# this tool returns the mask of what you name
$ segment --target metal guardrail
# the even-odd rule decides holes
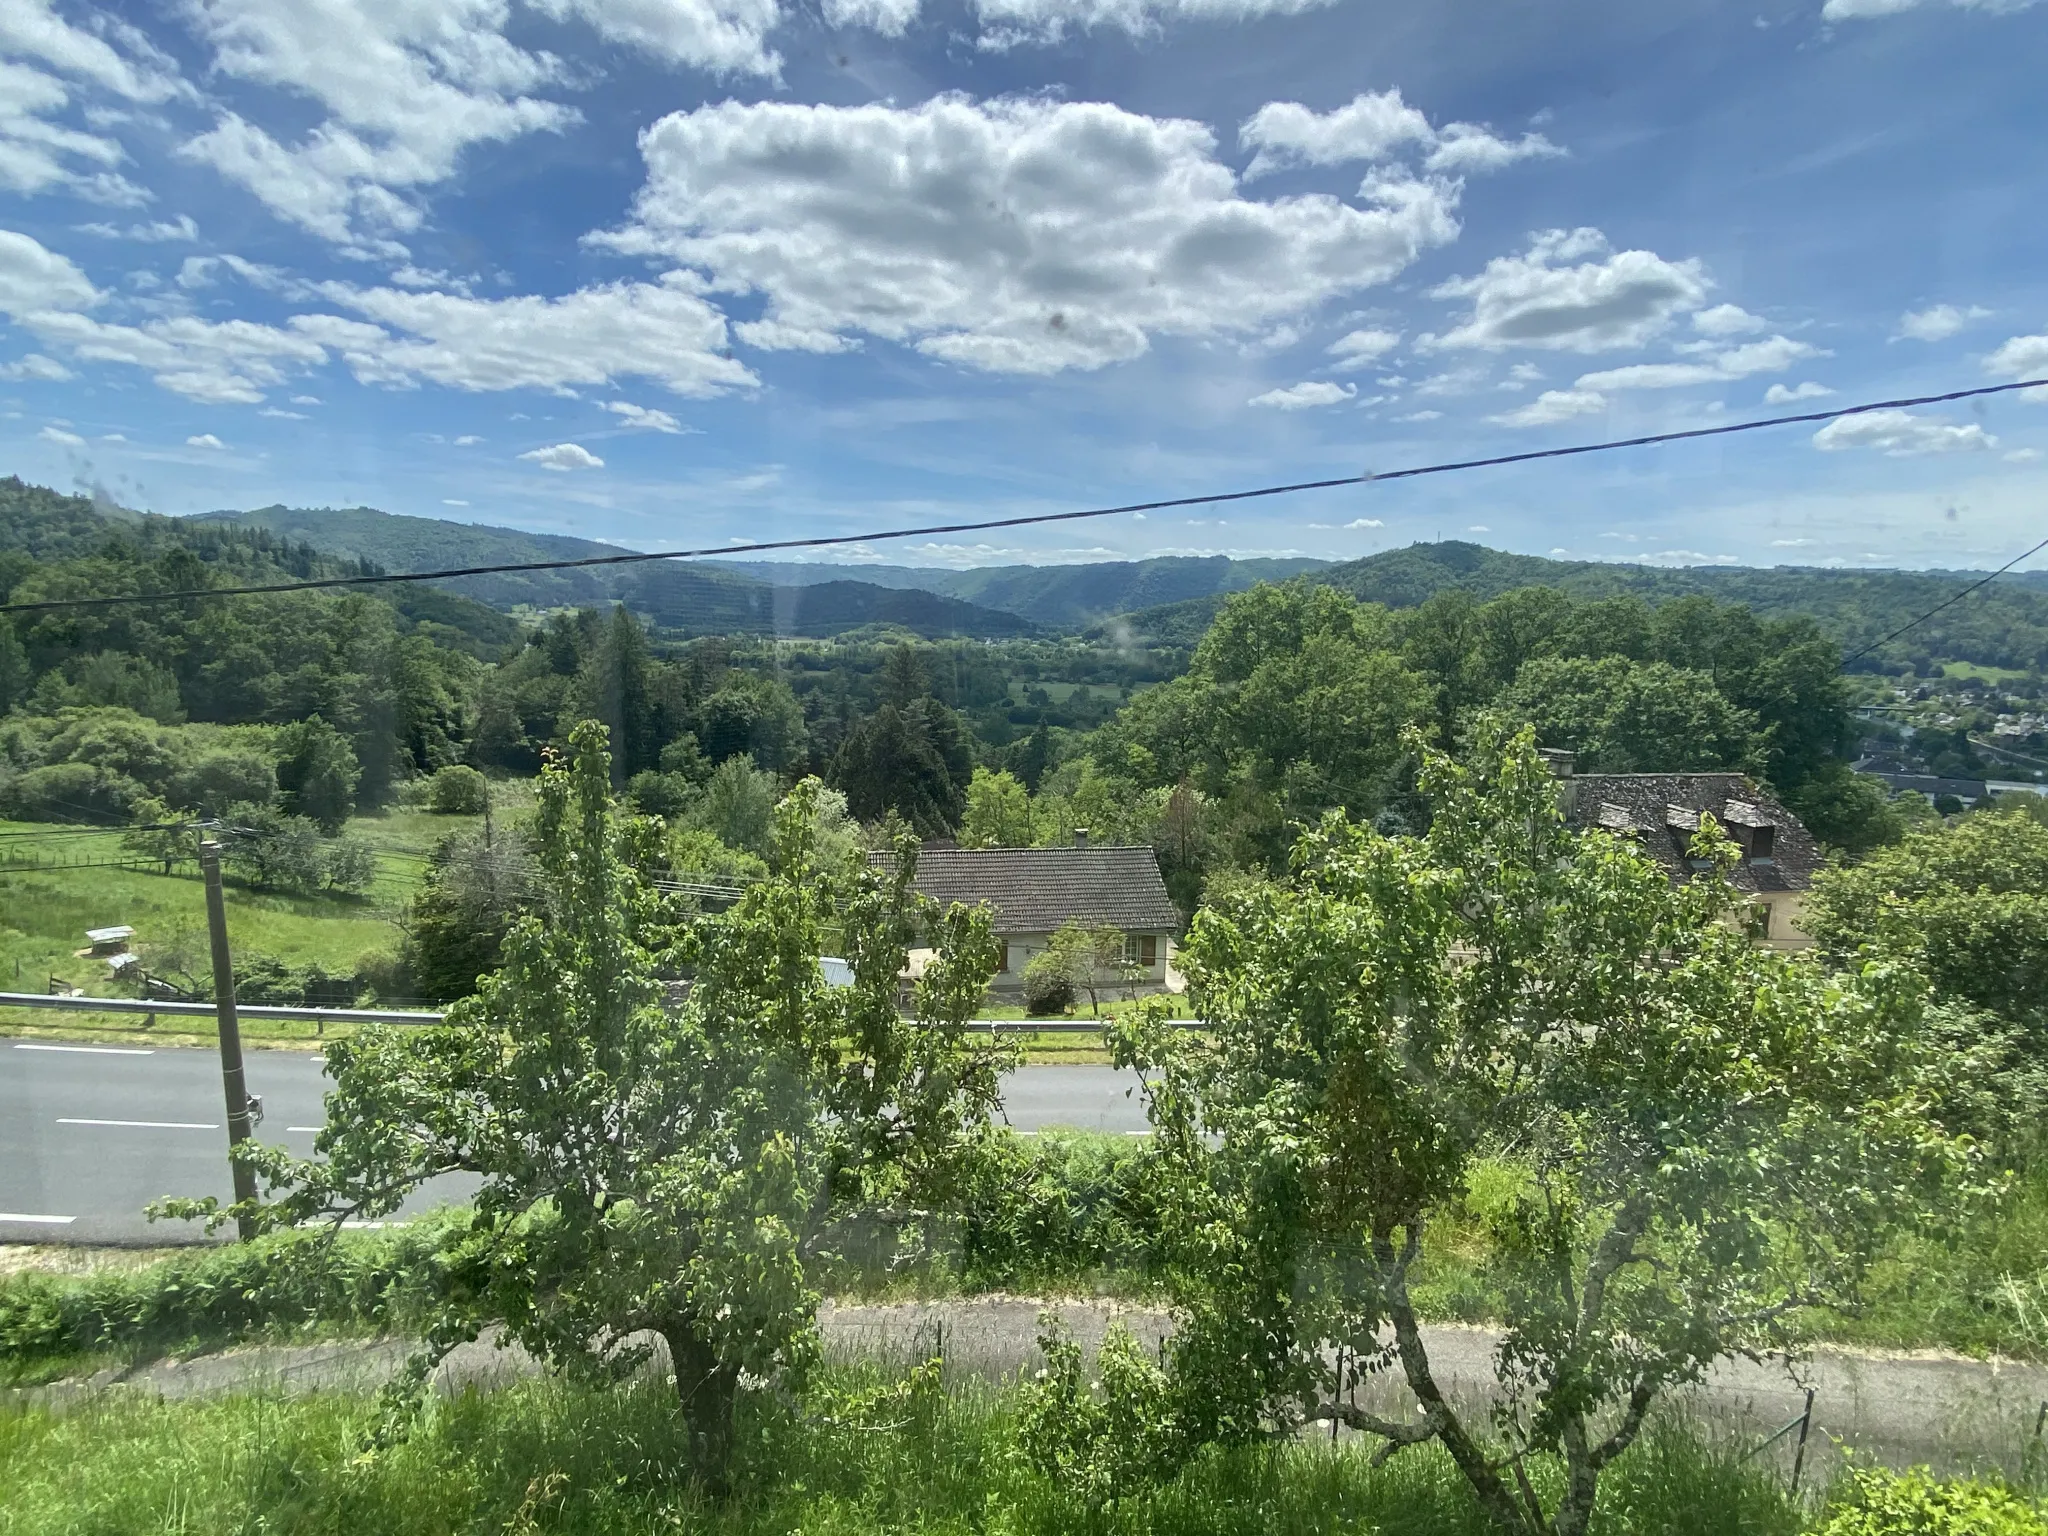
[[[217,1018],[216,1003],[206,1002],[53,995],[29,993],[0,992],[0,1006],[66,1011]],[[442,1022],[443,1013],[430,1011],[330,1008],[277,1005],[239,1005],[236,1012],[244,1018],[354,1023],[432,1024]]]

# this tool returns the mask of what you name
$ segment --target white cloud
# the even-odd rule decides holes
[[[1005,49],[1022,43],[1058,41],[1072,29],[1117,28],[1134,35],[1152,33],[1165,22],[1240,21],[1271,15],[1292,15],[1315,9],[1334,0],[973,0],[976,13],[987,29],[979,41],[982,48]]]
[[[1822,13],[1823,19],[1830,22],[1848,20],[1879,18],[1898,14],[1917,8],[1923,0],[1826,0]],[[2033,4],[2036,0],[1948,0],[1955,8],[1988,10],[1995,13],[2022,10]]]
[[[79,232],[104,238],[123,239],[133,242],[148,243],[189,242],[198,239],[197,225],[189,215],[180,215],[176,220],[131,224],[123,228],[108,222],[97,222],[76,226]]]
[[[1501,140],[1479,125],[1457,122],[1436,130],[1421,111],[1406,104],[1399,89],[1361,94],[1348,104],[1320,114],[1297,102],[1269,102],[1239,128],[1239,144],[1255,153],[1245,172],[1247,180],[1284,167],[1386,162],[1411,149],[1419,153],[1427,170],[1449,174],[1495,170],[1522,159],[1560,155],[1564,152],[1537,133],[1516,141]]]
[[[1721,338],[1753,333],[1766,329],[1767,322],[1732,303],[1722,303],[1696,312],[1690,319],[1694,329],[1706,336]]]
[[[366,325],[333,317],[300,317],[295,326],[332,344],[362,382],[404,386],[421,380],[472,391],[600,386],[627,375],[651,378],[679,394],[699,397],[754,385],[755,377],[747,367],[725,353],[727,330],[723,315],[701,296],[702,283],[687,272],[671,272],[655,283],[625,282],[587,288],[553,299],[532,295],[490,301],[454,294],[326,285],[327,296],[378,323]],[[405,333],[394,338],[383,327]]]
[[[265,407],[256,414],[262,417],[285,420],[300,421],[308,419],[303,413],[295,411],[273,407]]]
[[[290,403],[294,405],[318,405],[322,403],[319,397],[308,394],[295,394],[290,399]]]
[[[766,36],[782,18],[777,0],[528,0],[537,9],[559,20],[574,16],[590,24],[606,40],[637,49],[661,61],[726,75],[776,76],[781,60],[764,46]],[[897,33],[916,11],[913,3],[905,15],[901,1],[871,0],[850,10],[843,3],[832,24],[844,26],[857,16],[864,25],[893,22]]]
[[[443,498],[441,504],[446,506],[467,508],[470,504],[468,500],[448,498]]]
[[[109,18],[91,31],[74,27],[57,16],[51,0],[10,0],[0,8],[0,52],[9,56],[34,58],[64,74],[90,83],[113,94],[136,102],[160,102],[187,92],[170,61],[133,28]]]
[[[1779,335],[1761,341],[1749,343],[1712,355],[1705,362],[1641,364],[1584,374],[1575,381],[1576,389],[1601,391],[1687,387],[1696,384],[1737,380],[1761,372],[1782,371],[1796,361],[1825,354],[1811,346]]]
[[[1473,533],[1490,533],[1491,529],[1488,525],[1478,524],[1473,525],[1469,525],[1466,531]]]
[[[485,440],[480,436],[475,434],[465,434],[457,436],[454,440],[454,446],[472,446],[480,444]]]
[[[1606,409],[1605,397],[1595,392],[1578,390],[1550,390],[1544,392],[1535,400],[1515,410],[1489,418],[1499,424],[1518,427],[1535,427],[1553,425]]]
[[[1600,231],[1584,227],[1575,231],[1553,230],[1535,236],[1527,254],[1494,258],[1477,276],[1451,280],[1433,289],[1433,297],[1470,299],[1472,311],[1462,324],[1433,343],[1438,346],[1497,349],[1518,346],[1589,352],[1642,345],[1664,331],[1675,316],[1700,306],[1710,285],[1698,260],[1669,261],[1647,250],[1612,253]]]
[[[112,169],[126,158],[117,141],[68,127],[52,119],[70,102],[70,89],[55,76],[16,62],[0,62],[0,188],[22,196],[63,187],[98,201],[135,204],[140,194]]]
[[[467,146],[561,128],[576,119],[572,109],[525,94],[559,75],[557,60],[512,46],[500,33],[510,14],[506,0],[323,0],[319,3],[276,4],[269,0],[193,0],[188,13],[214,52],[215,70],[308,99],[325,114],[301,140],[289,146],[232,111],[221,111],[213,129],[184,145],[182,152],[246,187],[277,215],[331,241],[403,255],[388,235],[416,227],[421,213],[403,194],[447,179]]]
[[[602,408],[620,417],[626,426],[673,434],[681,432],[682,428],[673,416],[661,410],[642,407],[626,401],[612,401],[604,404]]]
[[[1993,449],[1998,441],[1976,423],[1957,426],[1935,418],[1916,416],[1904,410],[1886,409],[1839,418],[1818,430],[1813,437],[1814,446],[1828,452],[1870,447],[1895,457]]]
[[[1972,305],[1966,309],[1948,304],[1938,304],[1919,311],[1908,311],[1902,315],[1894,339],[1908,339],[1926,342],[1937,342],[1955,335],[1972,322],[1990,317],[1991,310]]]
[[[37,353],[29,353],[17,361],[0,365],[0,380],[13,381],[34,380],[48,382],[59,382],[73,378],[72,371],[53,359]]]
[[[836,28],[863,27],[891,37],[900,36],[916,18],[921,0],[824,0],[823,13],[828,24]]]
[[[991,372],[1035,374],[1101,366],[1143,355],[1155,336],[1253,336],[1332,297],[1391,280],[1425,250],[1455,238],[1455,186],[1389,176],[1375,182],[1363,209],[1324,195],[1246,200],[1203,124],[1145,117],[1111,105],[940,97],[912,109],[727,103],[664,117],[640,138],[650,174],[627,227],[592,240],[629,253],[666,256],[709,272],[714,290],[765,296],[764,322],[740,328],[741,339],[760,347],[838,348],[857,332],[913,346],[930,356]]]
[[[1356,387],[1351,385],[1340,385],[1327,381],[1307,381],[1289,387],[1272,389],[1250,399],[1247,404],[1276,408],[1286,412],[1341,403],[1356,397]]]
[[[1443,412],[1432,409],[1423,409],[1394,418],[1400,421],[1407,422],[1421,423],[1441,419]]]
[[[562,443],[534,450],[518,455],[521,460],[534,462],[544,469],[560,472],[603,467],[604,461],[578,444]]]
[[[99,302],[101,296],[79,268],[66,257],[48,249],[28,235],[0,229],[0,312],[19,322],[36,313],[87,308]]]
[[[260,404],[266,388],[282,384],[291,372],[319,367],[328,360],[325,349],[298,329],[297,320],[290,331],[248,321],[209,322],[188,316],[149,321],[139,326],[102,323],[82,314],[47,312],[26,316],[23,323],[47,344],[61,345],[82,360],[120,363],[148,370],[162,388],[208,404]]]
[[[1776,539],[1771,541],[1771,548],[1785,548],[1806,547],[1815,544],[1815,540],[1808,538],[1792,538],[1788,539]]]
[[[1398,345],[1401,338],[1399,333],[1377,328],[1353,330],[1326,348],[1328,355],[1338,359],[1334,366],[1343,372],[1369,367]]]
[[[55,426],[45,426],[37,435],[42,439],[65,447],[81,447],[85,445],[85,440],[82,436]]]
[[[1358,518],[1344,525],[1345,530],[1360,530],[1381,528],[1385,525],[1382,520],[1369,518]]]
[[[209,450],[224,450],[226,446],[218,437],[210,433],[188,436],[185,446]]]
[[[1781,384],[1774,384],[1765,392],[1764,403],[1768,405],[1778,405],[1831,396],[1835,391],[1816,382],[1806,381],[1791,387]]]
[[[2006,453],[2003,457],[2006,462],[2017,463],[2024,463],[2037,461],[2043,457],[2041,450],[2030,448],[2021,448]]]
[[[2048,332],[2036,335],[2014,336],[2005,342],[1985,360],[1987,368],[1994,372],[2007,375],[2015,379],[2048,376]],[[0,281],[4,281],[4,268],[0,268]],[[2030,398],[2037,392],[2028,391]]]

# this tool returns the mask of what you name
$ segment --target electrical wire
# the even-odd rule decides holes
[[[1842,664],[1845,668],[1930,619],[1942,611],[1978,590],[2033,555],[2048,547],[2048,537],[2038,543],[1979,580],[1964,588],[1923,614],[1844,659]]]
[[[58,599],[0,605],[0,614],[41,612],[454,579],[464,577],[585,568],[821,548],[1078,521],[1132,513],[1216,505],[1347,486],[1392,481],[1742,433],[1772,427],[1821,422],[1878,411],[1950,402],[2048,386],[2048,379],[2029,380],[1839,407],[1834,409],[1625,438],[1250,489],[1078,510],[794,539],[543,561],[502,563],[406,573],[385,573],[237,587],[191,589],[162,593]]]

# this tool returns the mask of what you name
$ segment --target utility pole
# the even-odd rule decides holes
[[[234,1157],[237,1147],[251,1136],[251,1119],[246,1084],[219,862],[221,846],[209,837],[199,843],[198,852],[204,880],[216,1004],[230,1156],[236,1203],[252,1202],[257,1194],[253,1170]],[[248,1241],[255,1236],[253,1220],[243,1215],[238,1222],[241,1240]]]

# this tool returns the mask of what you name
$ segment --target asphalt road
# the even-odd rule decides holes
[[[214,1051],[183,1048],[122,1048],[16,1041],[0,1043],[0,1242],[171,1243],[198,1236],[196,1225],[147,1222],[141,1213],[148,1201],[165,1196],[233,1196],[226,1155],[225,1112],[218,1057]],[[1132,1076],[1107,1066],[1034,1066],[1013,1073],[1006,1084],[1006,1110],[1013,1126],[1028,1131],[1057,1125],[1114,1133],[1144,1131],[1145,1121]],[[294,1051],[249,1051],[245,1064],[249,1091],[264,1101],[258,1137],[308,1154],[323,1117],[322,1058]],[[451,1177],[424,1188],[405,1208],[409,1213],[466,1197],[472,1185]]]

